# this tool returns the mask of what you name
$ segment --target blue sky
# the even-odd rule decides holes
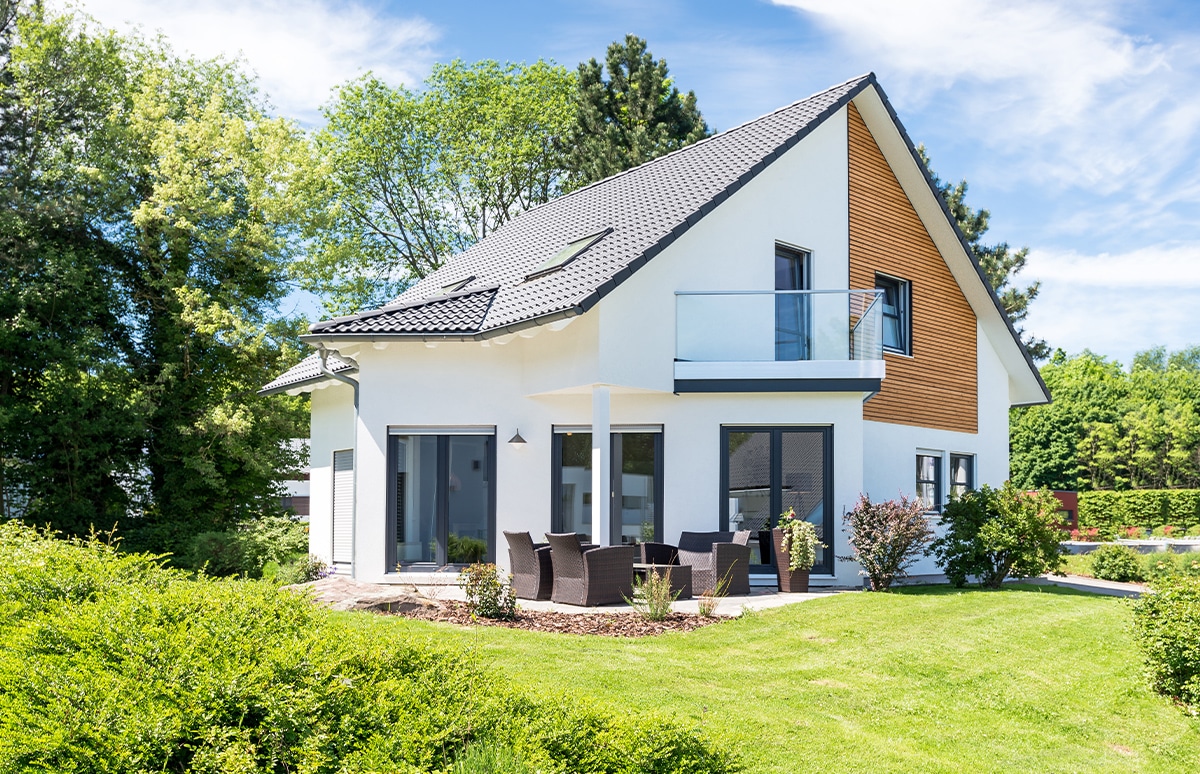
[[[1128,363],[1135,351],[1160,343],[1174,349],[1200,342],[1200,105],[1194,94],[1200,75],[1200,3],[1109,0],[1009,0],[1005,2],[857,0],[601,0],[587,3],[507,2],[338,2],[334,0],[80,0],[83,8],[108,26],[160,30],[179,48],[201,56],[242,55],[280,112],[313,125],[333,86],[369,69],[393,83],[419,84],[433,63],[452,59],[522,61],[550,58],[570,67],[589,57],[601,58],[608,43],[631,31],[647,39],[654,55],[666,59],[679,87],[693,90],[711,127],[725,129],[862,72],[875,71],[914,141],[925,143],[941,177],[970,180],[969,203],[992,210],[990,238],[1032,248],[1024,278],[1044,283],[1027,324],[1032,331],[1072,353],[1088,348]]]

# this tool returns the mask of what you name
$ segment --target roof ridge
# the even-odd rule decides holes
[[[791,109],[802,103],[857,82],[868,80],[874,82],[876,78],[873,70],[849,79],[843,82],[816,92],[793,102],[732,127],[713,134],[694,142],[621,171],[539,204],[519,214],[519,216],[539,209],[547,205],[567,199],[592,188],[629,174],[637,170],[650,166],[684,152],[704,145],[716,139],[727,135],[770,117]],[[504,225],[515,222],[515,218]]]

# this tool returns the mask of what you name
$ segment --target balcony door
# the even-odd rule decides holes
[[[720,521],[722,530],[749,530],[754,533],[763,533],[761,540],[751,540],[751,572],[770,573],[775,572],[773,552],[765,534],[778,520],[778,515],[791,507],[799,517],[814,524],[819,540],[831,545],[834,532],[832,504],[832,427],[723,427],[722,432],[721,510]],[[832,549],[819,549],[812,572],[816,574],[833,574]]]
[[[804,294],[782,294],[775,297],[776,311],[776,324],[775,361],[811,360],[811,314],[809,297]],[[810,289],[810,253],[777,246],[775,254],[775,291],[804,291]]]

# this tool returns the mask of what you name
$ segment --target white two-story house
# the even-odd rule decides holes
[[[829,548],[819,553],[813,583],[858,584],[840,520],[863,491],[878,499],[919,494],[935,512],[953,490],[1003,482],[1008,474],[1008,407],[1049,401],[1048,392],[873,76],[860,77],[528,211],[444,265],[385,307],[313,325],[306,341],[320,350],[263,389],[312,393],[310,551],[364,581],[382,582],[477,557],[508,564],[502,530],[578,531],[601,545],[652,538],[674,543],[682,530],[763,529],[788,506],[816,524]],[[753,574],[772,574],[770,550],[753,541]],[[926,561],[915,572],[935,572]]]

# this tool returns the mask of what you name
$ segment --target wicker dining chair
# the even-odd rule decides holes
[[[633,565],[636,559],[634,546],[621,545],[584,549],[577,533],[548,533],[546,537],[550,544],[553,573],[552,602],[588,606],[622,602],[633,594]]]
[[[545,543],[534,543],[529,532],[515,532],[503,531],[509,546],[510,566],[513,578],[512,586],[517,597],[521,599],[540,600],[551,599],[553,577],[550,546]]]

